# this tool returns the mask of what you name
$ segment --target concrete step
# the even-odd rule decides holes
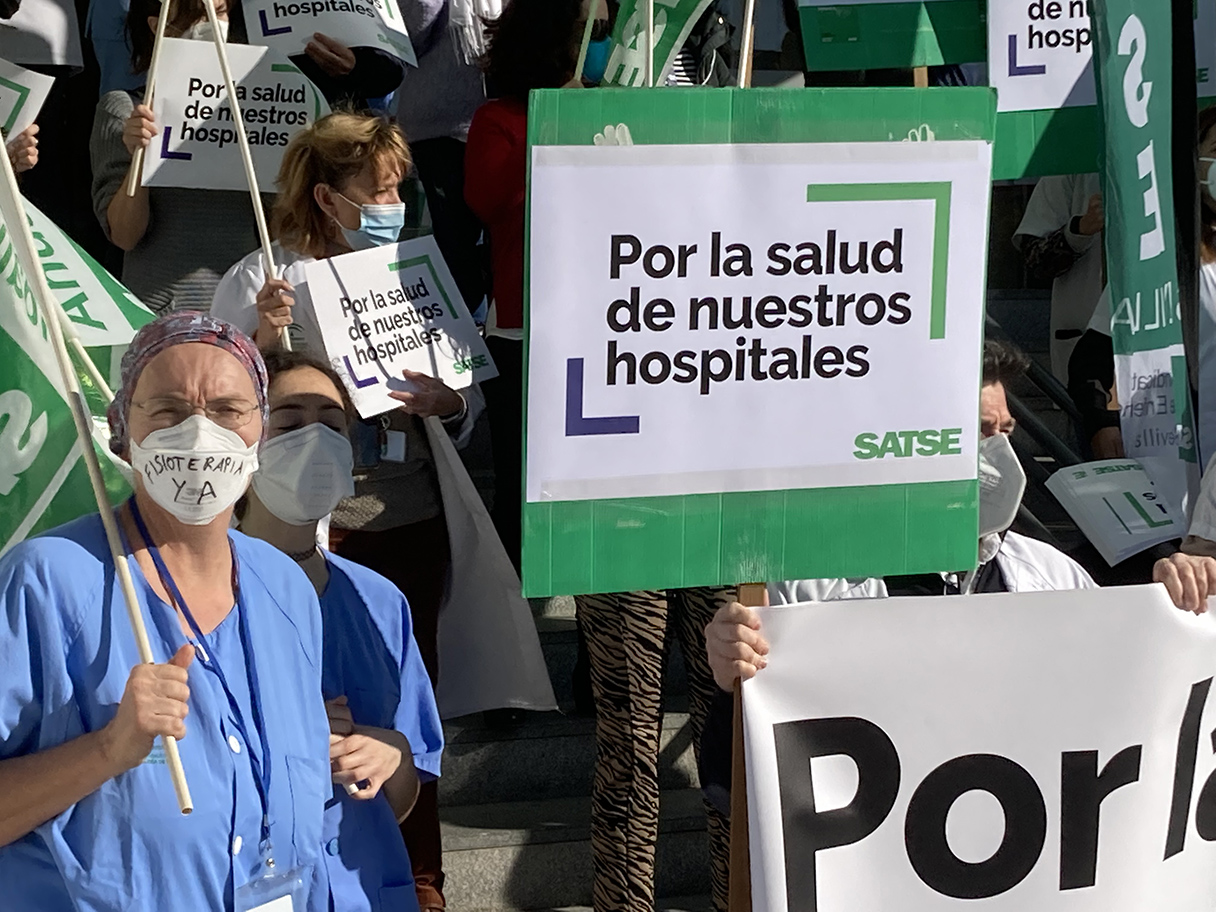
[[[592,868],[590,838],[590,798],[584,797],[440,808],[448,907],[461,912],[505,912],[509,910],[543,910],[590,906],[592,899]],[[697,896],[709,893],[708,849],[703,805],[698,791],[689,789],[662,793],[656,871],[656,893],[665,896]]]
[[[510,800],[519,801],[577,797],[589,794],[595,763],[595,719],[553,713],[529,714],[521,726],[508,732],[484,727],[478,715],[445,723],[446,746],[440,788],[440,801],[442,806],[477,805]],[[697,778],[688,713],[684,712],[665,713],[660,738],[659,774],[661,790],[695,788]]]

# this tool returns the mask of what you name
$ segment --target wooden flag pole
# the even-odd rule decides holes
[[[741,681],[737,679],[734,684],[730,832],[729,882],[728,905],[729,912],[752,912],[750,869],[748,804],[743,727],[743,714]],[[766,584],[749,583],[738,586],[738,601],[746,607],[762,607],[766,602]]]
[[[654,60],[655,47],[654,10],[654,0],[644,0],[646,47],[645,85],[652,88],[655,83]]]
[[[36,250],[26,213],[11,164],[6,155],[1,155],[4,178],[0,185],[0,211],[11,230],[14,247],[48,332],[77,432],[78,441],[96,501],[142,663],[151,664],[155,661],[113,510],[110,506],[98,458],[93,446],[92,419],[83,396],[76,370],[72,363],[58,314],[57,303],[52,294]],[[189,815],[193,806],[176,740],[164,735],[162,741],[166,760],[181,812]]]
[[[586,21],[574,74],[575,80],[581,80],[584,69],[590,41],[595,21],[594,13],[597,8],[598,0],[591,0]]]
[[[214,41],[229,103],[252,202],[256,224],[263,255],[265,276],[276,279],[280,276],[274,258],[266,218],[248,140],[226,49],[215,8],[214,0],[204,0],[204,6],[213,34]],[[287,328],[283,327],[280,338],[284,348],[290,350],[291,346]]]
[[[752,64],[754,53],[754,25],[756,0],[746,0],[742,23],[742,32],[738,70],[738,87],[746,88],[751,86]]]
[[[154,93],[164,35],[172,6],[172,0],[162,0],[146,82],[144,104],[151,107]],[[141,147],[136,149],[131,162],[126,181],[126,195],[133,198],[142,180],[142,169],[146,149]]]

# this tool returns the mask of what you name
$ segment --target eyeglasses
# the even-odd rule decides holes
[[[256,403],[251,404],[247,400],[226,398],[210,400],[201,406],[187,400],[175,397],[154,397],[132,405],[145,413],[150,421],[159,427],[174,427],[200,411],[210,420],[222,428],[236,430],[247,425],[258,408]]]

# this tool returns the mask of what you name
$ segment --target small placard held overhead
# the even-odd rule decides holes
[[[401,375],[404,369],[433,376],[455,390],[497,376],[497,370],[432,236],[316,261],[306,268],[307,282],[328,358],[345,381],[360,415],[367,418],[400,406],[388,393],[413,390],[413,385]]]
[[[418,65],[415,53],[396,0],[244,0],[242,7],[250,43],[269,47],[285,55],[301,54],[315,34],[319,33],[351,48],[366,47],[382,50],[412,66]]]
[[[4,60],[0,60],[0,133],[7,140],[21,133],[35,121],[54,83],[53,77],[34,72]]]

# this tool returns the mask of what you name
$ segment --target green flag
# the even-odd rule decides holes
[[[645,3],[640,0],[624,0],[620,5],[612,38],[613,44],[602,85],[629,86],[645,86],[646,33]],[[655,0],[654,45],[654,76],[656,85],[661,85],[669,74],[680,49],[711,0]]]
[[[1171,172],[1171,20],[1169,0],[1097,0],[1093,10],[1099,107],[1105,135],[1102,166],[1106,224],[1105,238],[1117,387],[1125,452],[1142,463],[1158,491],[1177,507],[1198,488],[1198,467],[1180,317]],[[1189,135],[1179,141],[1194,143]]]
[[[9,227],[0,220],[0,553],[32,534],[96,510],[69,405],[66,400],[49,333],[15,253]],[[108,376],[137,328],[153,318],[152,313],[63,233],[46,216],[26,202],[36,249],[52,290],[103,376]],[[108,457],[104,417],[105,399],[82,371],[80,382],[95,416],[94,444],[102,455],[102,467],[113,502],[127,495],[130,489],[114,462]]]
[[[843,70],[922,66],[981,61],[985,59],[985,36],[982,0],[808,0],[797,0],[808,71]]]

